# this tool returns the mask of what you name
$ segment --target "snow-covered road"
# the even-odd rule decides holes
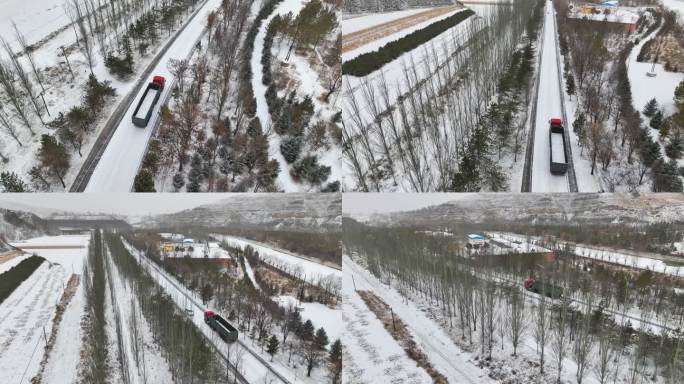
[[[169,48],[151,73],[149,81],[151,82],[153,76],[162,76],[166,78],[166,85],[162,93],[148,124],[145,128],[136,127],[132,121],[132,116],[136,107],[146,88],[146,84],[141,88],[120,122],[100,159],[91,177],[85,190],[87,192],[127,192],[131,191],[132,186],[153,131],[154,126],[159,118],[159,108],[165,97],[173,88],[172,76],[167,66],[170,59],[185,59],[205,30],[207,15],[216,9],[222,2],[221,0],[208,0]]]
[[[470,361],[468,355],[452,342],[450,338],[438,324],[426,317],[420,309],[411,302],[407,302],[400,294],[393,289],[385,286],[369,273],[347,256],[343,256],[343,272],[345,276],[353,276],[353,283],[358,290],[368,290],[383,299],[402,320],[409,329],[418,345],[427,355],[432,365],[452,383],[492,383],[484,371],[477,367]]]
[[[554,20],[555,12],[551,3],[547,2],[545,8],[542,45],[538,93],[534,137],[534,145],[531,169],[532,177],[531,192],[569,192],[569,187],[567,175],[553,175],[550,171],[550,153],[549,118],[562,118],[562,111],[559,76],[557,64],[556,45],[556,33]]]
[[[255,241],[232,236],[213,234],[214,237],[229,244],[234,247],[244,248],[249,245],[257,251],[263,261],[276,267],[288,267],[284,269],[299,270],[303,273],[303,280],[314,283],[321,278],[332,275],[338,278],[341,276],[340,270],[281,251],[275,249]]]

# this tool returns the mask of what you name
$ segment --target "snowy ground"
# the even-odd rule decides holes
[[[380,383],[386,380],[396,383],[428,383],[433,382],[425,370],[417,366],[416,362],[408,357],[403,349],[398,343],[385,329],[382,324],[367,307],[354,288],[352,274],[348,268],[344,268],[343,281],[343,319],[345,326],[345,331],[343,335],[343,343],[345,347],[343,383],[359,383],[367,384]]]
[[[341,271],[337,269],[305,259],[294,256],[291,254],[279,251],[256,242],[241,238],[225,235],[213,235],[214,237],[235,247],[243,248],[249,245],[257,251],[262,261],[280,269],[288,269],[291,271],[300,270],[304,276],[303,280],[314,283],[319,279],[331,275],[339,278],[341,275]]]
[[[272,298],[283,307],[286,308],[290,305],[303,309],[300,311],[303,321],[311,320],[316,329],[324,327],[328,336],[329,340],[333,341],[341,338],[343,334],[342,310],[338,309],[332,309],[325,305],[318,303],[309,303],[301,302],[291,296],[283,295]]]
[[[43,237],[26,240],[22,244],[36,244],[43,247],[47,244],[80,244],[84,248],[76,249],[36,249],[30,250],[47,260],[0,305],[0,349],[0,382],[20,382],[21,378],[28,380],[38,372],[45,342],[43,331],[49,336],[52,330],[52,322],[56,309],[56,305],[63,292],[65,285],[72,273],[81,274],[90,236],[59,236],[55,237]],[[80,329],[81,316],[83,312],[83,293],[80,286],[62,318],[54,348],[47,363],[43,378],[47,383],[72,382],[80,356],[80,337],[76,337]]]
[[[450,17],[457,13],[465,10],[467,8],[461,8],[438,16],[431,19],[408,27],[400,31],[373,41],[360,47],[344,53],[342,55],[342,62],[349,61],[362,54],[375,51],[386,45],[386,44],[399,39],[415,31],[426,27],[440,20]],[[366,24],[365,29],[381,23],[389,21],[380,21],[375,17],[369,16],[361,17]],[[343,32],[345,35],[352,32],[345,29],[343,23]],[[357,20],[357,19],[345,20],[347,22]],[[357,21],[356,25],[361,23]],[[383,14],[378,15],[383,17]]]
[[[395,11],[379,13],[366,13],[346,18],[340,22],[342,29],[344,35],[368,28],[380,24],[388,22],[422,12],[432,8],[428,7],[422,7],[420,8],[412,8],[399,11]]]
[[[159,115],[158,111],[161,103],[159,102],[146,128],[139,128],[132,123],[132,115],[147,86],[143,86],[138,92],[133,102],[125,114],[109,143],[89,181],[86,192],[129,192],[132,188],[134,179],[137,173]],[[151,73],[150,80],[154,76],[162,76],[166,78],[166,85],[161,95],[160,101],[173,89],[173,78],[167,66],[170,59],[185,59],[205,30],[207,15],[215,10],[221,4],[221,0],[208,0],[189,23],[186,28],[169,48]]]
[[[2,12],[0,15],[0,35],[14,42],[14,29],[11,22],[15,22],[26,38],[30,45],[39,40],[48,34],[70,23],[69,19],[63,8],[64,0],[32,0],[29,8],[24,0],[1,0],[0,5]]]
[[[471,359],[471,354],[462,350],[451,341],[448,336],[437,323],[426,317],[412,302],[408,302],[397,292],[393,288],[385,286],[369,273],[345,255],[343,259],[345,280],[344,295],[357,295],[352,291],[354,286],[359,290],[369,290],[381,298],[391,307],[394,312],[407,326],[418,345],[427,355],[431,364],[451,382],[456,383],[488,383],[493,382],[484,371],[477,367]],[[382,342],[390,344],[391,337],[387,334]],[[345,283],[353,277],[351,288]],[[430,383],[431,379],[423,382]],[[357,360],[355,364],[361,364]],[[366,364],[372,362],[366,360]]]

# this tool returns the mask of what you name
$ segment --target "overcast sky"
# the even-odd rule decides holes
[[[418,194],[408,193],[345,193],[343,199],[343,213],[349,215],[366,215],[374,213],[383,213],[414,210],[451,201],[459,200],[473,196],[473,194],[455,193],[422,193]]]
[[[87,212],[138,216],[150,214],[172,213],[225,199],[230,199],[231,194],[206,193],[202,194],[184,193],[165,194],[125,193],[44,193],[40,194],[27,193],[23,194],[0,194],[0,207],[20,210],[24,210],[28,206],[37,208],[41,210],[45,209],[81,213]]]

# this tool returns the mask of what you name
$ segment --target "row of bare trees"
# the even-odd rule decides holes
[[[442,323],[448,327],[456,342],[468,349],[478,350],[480,358],[509,360],[508,355],[537,356],[540,380],[547,382],[565,382],[571,373],[580,384],[591,375],[601,383],[624,381],[632,384],[660,378],[668,383],[679,383],[684,377],[684,365],[681,358],[684,348],[682,296],[674,291],[677,281],[653,276],[650,280],[622,269],[609,268],[576,256],[572,247],[560,248],[553,262],[541,254],[528,254],[472,255],[465,250],[455,248],[451,240],[423,235],[410,228],[373,228],[347,219],[344,224],[344,244],[346,252],[364,263],[370,271],[382,281],[393,286],[408,299],[426,301],[430,305],[441,309]],[[542,284],[540,294],[523,291],[522,287],[526,277],[531,275]],[[622,304],[615,304],[614,299],[618,294],[620,281],[624,281]]]
[[[344,155],[352,170],[357,189],[367,191],[380,191],[387,188],[417,191],[449,190],[452,186],[452,177],[456,172],[476,129],[481,125],[493,99],[498,93],[498,83],[507,66],[522,39],[536,39],[536,36],[526,36],[524,32],[535,8],[540,8],[540,1],[518,1],[512,6],[494,6],[483,15],[474,16],[446,33],[449,37],[423,45],[397,63],[389,64],[402,70],[393,70],[390,79],[383,69],[363,78],[345,77],[343,109],[345,116],[343,123]]]

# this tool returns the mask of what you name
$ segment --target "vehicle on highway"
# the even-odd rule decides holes
[[[238,337],[238,330],[229,323],[222,317],[218,314],[210,310],[206,310],[204,314],[204,319],[205,323],[209,325],[212,329],[219,333],[220,336],[225,342],[230,343],[237,341]]]
[[[149,83],[134,111],[132,118],[134,125],[141,127],[146,127],[152,115],[154,108],[160,97],[165,84],[165,78],[162,76],[154,76],[152,82]]]
[[[563,288],[550,284],[539,281],[534,278],[530,276],[525,282],[524,286],[527,291],[533,292],[539,294],[544,294],[548,297],[553,299],[557,299],[563,296]]]
[[[552,174],[561,175],[565,174],[567,172],[568,164],[566,153],[566,142],[564,132],[564,128],[562,124],[562,120],[558,118],[553,118],[549,120],[550,128],[549,132],[550,142],[549,141],[550,148],[550,170]]]

